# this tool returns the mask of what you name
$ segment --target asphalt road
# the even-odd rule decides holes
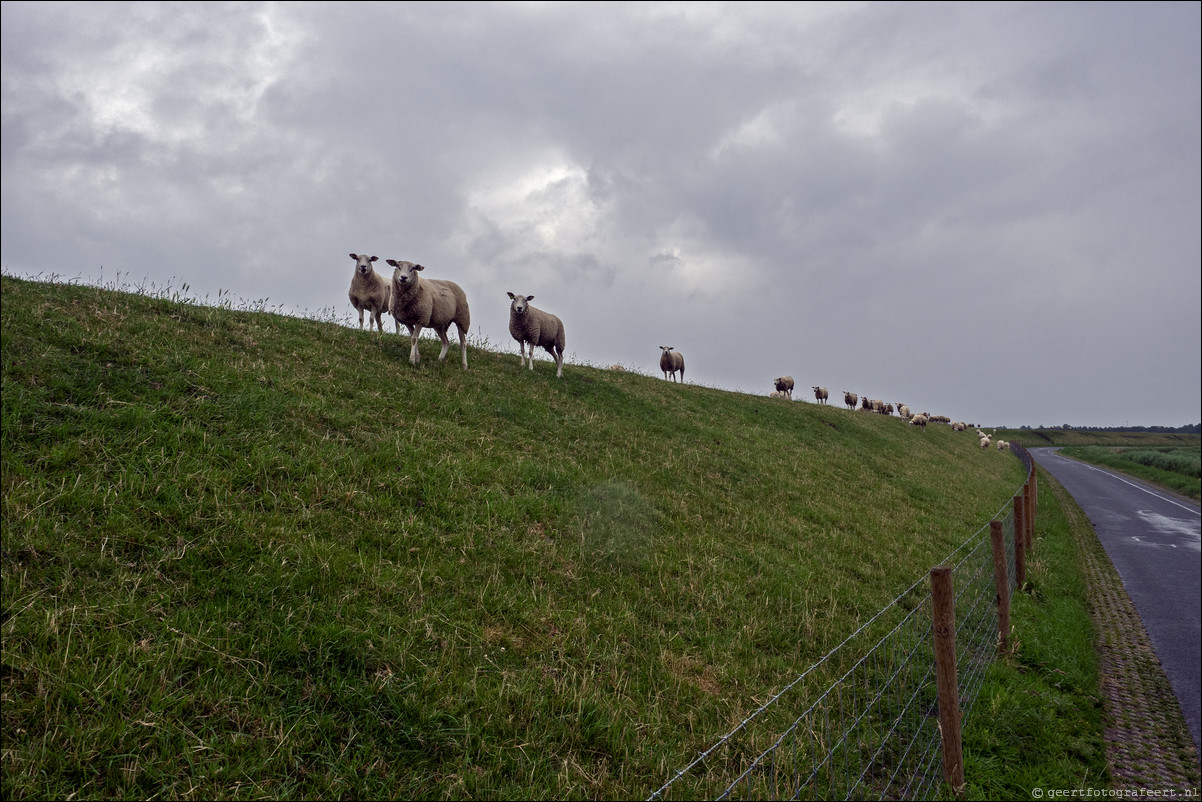
[[[1086,513],[1137,610],[1180,705],[1196,747],[1202,752],[1200,742],[1202,682],[1199,668],[1202,650],[1202,514],[1198,505],[1110,471],[1063,457],[1053,448],[1031,448],[1032,457],[1064,486]]]

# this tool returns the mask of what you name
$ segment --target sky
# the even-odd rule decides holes
[[[565,321],[568,365],[625,366],[661,380],[659,345],[674,346],[686,359],[686,382],[762,396],[786,373],[796,380],[795,400],[813,402],[812,385],[826,386],[836,404],[845,390],[984,426],[1179,426],[1202,421],[1202,56],[1202,3],[41,3],[2,3],[2,214],[0,262],[4,274],[177,289],[206,300],[232,296],[290,313],[359,322],[348,298],[354,253],[411,261],[464,287],[471,307],[471,338],[519,357],[508,329],[510,291]],[[554,369],[541,349],[536,372]],[[413,368],[398,362],[397,382]]]

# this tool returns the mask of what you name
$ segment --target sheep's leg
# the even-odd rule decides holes
[[[420,353],[418,344],[421,331],[423,327],[419,325],[410,326],[411,336],[411,347],[410,360],[411,364],[416,365],[420,364]]]
[[[450,346],[446,328],[440,330],[436,328],[436,331],[442,343],[442,348],[438,358],[441,363],[444,360]]]
[[[462,359],[462,368],[467,371],[466,337],[465,332],[456,323],[460,343]]]
[[[364,311],[363,307],[358,309],[359,315],[359,321],[360,329],[362,330],[364,326]]]
[[[557,366],[557,378],[562,378],[563,373],[562,369],[563,357],[562,351],[559,351],[553,354],[555,358]]]

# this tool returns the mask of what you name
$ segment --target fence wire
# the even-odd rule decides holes
[[[648,799],[929,799],[939,792],[942,782],[941,749],[932,640],[930,579],[925,575],[767,702],[655,791]],[[998,648],[998,612],[989,524],[976,532],[940,564],[954,567],[956,653],[962,721],[967,718]],[[1002,521],[1010,596],[1015,588],[1014,540],[1016,531],[1012,497],[992,519]],[[1024,448],[1012,447],[1031,474],[1032,463]],[[764,729],[781,735],[763,736]],[[805,707],[799,715],[787,712]]]

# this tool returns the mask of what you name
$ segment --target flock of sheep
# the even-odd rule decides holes
[[[422,329],[428,327],[436,332],[443,344],[438,360],[444,360],[450,346],[447,333],[452,322],[457,326],[463,369],[467,370],[466,335],[470,325],[470,311],[465,291],[453,281],[424,278],[420,275],[425,266],[407,261],[388,259],[387,263],[395,269],[391,281],[375,271],[373,265],[379,257],[350,253],[356,264],[348,296],[359,315],[360,330],[364,325],[364,312],[368,312],[368,330],[373,319],[377,329],[382,334],[382,313],[387,311],[394,316],[397,335],[403,323],[409,331],[411,339],[410,362],[415,365],[420,363],[418,341]],[[529,368],[533,370],[534,347],[542,347],[551,354],[557,365],[557,377],[562,377],[563,354],[566,342],[564,326],[558,317],[529,305],[533,297],[511,293],[509,332],[519,344],[521,366],[527,363],[526,345],[529,345]]]
[[[352,305],[358,311],[360,329],[364,329],[364,312],[368,314],[367,327],[371,331],[373,319],[378,332],[383,332],[381,315],[386,311],[393,315],[397,335],[403,323],[409,331],[411,339],[410,362],[415,365],[420,363],[418,339],[423,328],[433,328],[444,345],[438,359],[444,360],[450,346],[447,333],[451,324],[455,324],[458,332],[463,368],[467,369],[466,334],[470,324],[470,312],[466,295],[460,286],[453,281],[424,278],[420,275],[425,266],[406,261],[389,259],[385,261],[395,269],[391,281],[375,271],[373,265],[379,257],[349,253],[356,264],[348,295]],[[519,345],[520,364],[534,370],[534,347],[543,347],[555,360],[558,379],[563,375],[563,355],[566,344],[565,329],[560,317],[529,305],[534,296],[524,296],[509,292],[510,304],[509,332]],[[661,346],[660,366],[666,379],[684,382],[684,357],[671,346]],[[610,365],[610,370],[623,371],[621,365]]]
[[[375,271],[373,265],[379,257],[350,253],[356,264],[349,292],[350,301],[359,314],[360,329],[364,328],[364,312],[368,313],[368,331],[373,319],[378,332],[383,332],[381,315],[386,311],[393,315],[397,335],[403,323],[411,335],[410,362],[415,365],[420,363],[418,339],[423,328],[433,328],[443,344],[438,360],[444,360],[450,346],[447,333],[452,322],[457,326],[463,369],[467,369],[466,334],[470,324],[470,311],[464,290],[453,281],[424,278],[419,274],[426,268],[412,262],[389,259],[385,261],[395,269],[391,281]],[[529,305],[533,297],[509,293],[510,309],[509,332],[519,344],[520,365],[534,369],[534,347],[541,347],[554,357],[558,377],[562,377],[565,330],[560,317]],[[845,406],[886,415],[897,414],[911,425],[925,429],[928,423],[947,423],[956,432],[976,425],[952,420],[946,416],[911,412],[905,404],[894,404],[843,390]],[[659,365],[665,379],[683,382],[685,366],[683,355],[670,346],[662,346]],[[795,383],[791,375],[773,379],[774,388],[769,397],[791,400]],[[828,403],[829,393],[826,387],[812,386],[816,401],[821,404]],[[981,449],[989,448],[991,437],[977,428]],[[1009,444],[1000,439],[996,445],[1000,451]],[[620,365],[611,365],[609,370],[624,371]]]
[[[895,405],[879,399],[872,399],[844,390],[844,404],[851,410],[855,410],[858,405],[861,410],[890,416],[896,413],[911,425],[921,427],[924,432],[928,423],[942,423],[950,425],[953,431],[963,431],[977,425],[952,420],[946,415],[932,415],[928,412],[912,413],[907,405],[899,403]],[[770,393],[768,397],[791,400],[795,382],[791,376],[781,376],[773,380],[774,389]],[[812,388],[817,404],[827,404],[830,393],[826,387],[814,386]],[[989,435],[977,429],[982,450],[989,447],[990,441]],[[1010,444],[1006,441],[1000,439],[997,443],[998,450],[1002,450]]]

